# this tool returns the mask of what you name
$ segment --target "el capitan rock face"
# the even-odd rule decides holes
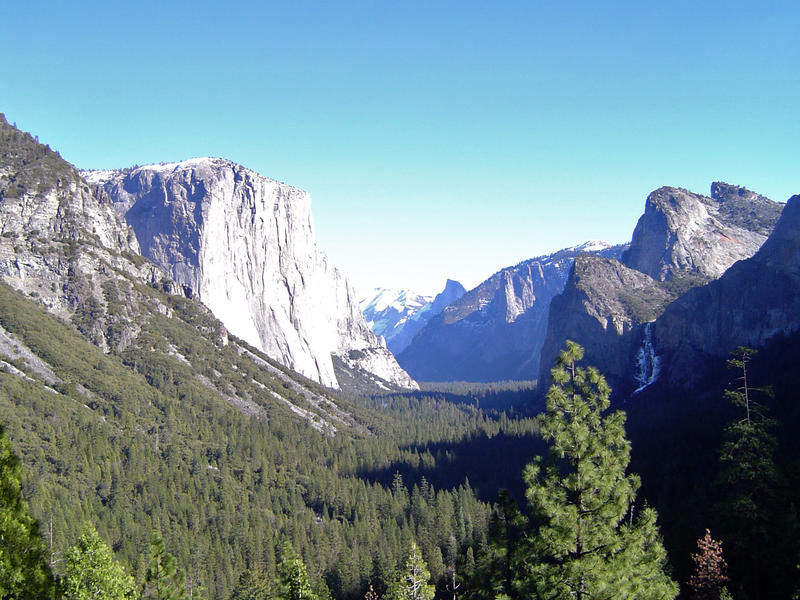
[[[360,313],[354,291],[343,275],[316,246],[309,194],[301,190],[268,178],[224,159],[204,158],[168,164],[153,165],[122,171],[84,171],[87,181],[103,186],[135,232],[144,255],[162,268],[177,282],[186,286],[235,334],[285,365],[326,386],[339,387],[331,355],[341,356],[347,364],[365,369],[394,386],[405,388],[417,387],[369,329]]]
[[[185,296],[187,289],[171,280],[161,268],[140,255],[136,237],[103,189],[88,184],[74,167],[30,135],[11,127],[0,113],[0,276],[4,310],[0,331],[0,361],[7,373],[44,386],[48,394],[76,400],[105,423],[106,415],[120,413],[108,403],[129,402],[127,410],[141,402],[153,407],[152,399],[161,394],[162,375],[178,367],[170,381],[170,397],[179,388],[177,403],[196,393],[206,401],[219,401],[254,419],[266,418],[272,404],[306,422],[315,430],[332,435],[344,427],[367,433],[351,412],[337,405],[337,398],[229,336],[223,324],[201,303]],[[363,360],[351,361],[352,369],[343,371],[355,384],[373,392],[376,387],[387,387],[385,381],[361,368],[362,363],[377,370],[383,366],[380,351],[365,350]],[[127,373],[142,382],[149,377],[153,395],[140,389],[129,398],[111,378]],[[71,352],[87,361],[85,370],[70,365]],[[112,355],[105,361],[85,341]],[[48,318],[39,305],[71,326]],[[248,375],[232,386],[231,373]]]

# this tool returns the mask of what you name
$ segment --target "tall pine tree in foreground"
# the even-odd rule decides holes
[[[547,395],[546,411],[541,422],[542,436],[552,443],[550,463],[546,465],[540,460],[531,463],[525,470],[526,494],[536,526],[522,570],[521,593],[527,597],[554,600],[616,599],[663,600],[675,598],[679,587],[664,572],[666,554],[659,537],[654,509],[644,507],[634,519],[634,499],[640,483],[636,475],[626,474],[631,448],[624,431],[625,414],[619,410],[608,415],[610,389],[602,375],[594,367],[584,368],[576,366],[583,356],[583,347],[569,340],[552,371],[553,383]]]
[[[784,477],[774,459],[778,446],[776,421],[767,417],[768,407],[760,402],[773,397],[771,387],[754,387],[749,367],[756,350],[740,346],[732,352],[726,365],[737,373],[734,389],[726,390],[725,395],[740,411],[735,420],[726,426],[720,454],[719,489],[722,496],[715,507],[719,533],[725,542],[726,552],[730,563],[731,589],[738,597],[788,597],[794,586],[795,561],[797,554],[797,520],[796,507],[786,499],[787,493]]]
[[[0,424],[0,598],[12,598],[20,600],[49,598],[55,592],[43,542],[39,535],[38,523],[31,517],[21,492],[21,469],[17,458],[12,449],[11,444]]]

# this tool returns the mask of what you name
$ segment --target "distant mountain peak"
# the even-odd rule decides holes
[[[548,255],[538,256],[500,270],[445,308],[440,316],[432,318],[398,357],[399,364],[422,381],[448,381],[459,380],[482,381],[536,378],[539,356],[544,338],[550,300],[562,290],[573,262],[577,256],[589,253],[618,258],[625,246],[612,246],[604,242],[591,241],[577,246],[563,249]]]
[[[369,326],[375,334],[385,339],[388,349],[396,355],[406,348],[416,333],[426,325],[430,319],[441,313],[446,306],[460,298],[465,292],[464,287],[455,280],[447,279],[444,289],[434,297],[415,293],[411,291],[385,288],[375,288],[372,296],[361,300],[359,304]]]
[[[609,249],[613,246],[603,241],[595,240],[591,240],[570,249],[579,252],[598,252]]]

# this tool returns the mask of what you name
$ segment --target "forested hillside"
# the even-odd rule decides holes
[[[117,356],[104,354],[63,323],[6,286],[0,284],[0,324],[14,360],[8,360],[0,377],[0,417],[24,465],[23,489],[52,546],[54,567],[88,522],[94,525],[136,577],[143,581],[150,533],[158,530],[189,576],[203,582],[213,597],[226,598],[242,569],[255,564],[274,574],[276,546],[287,540],[302,553],[316,581],[325,580],[336,597],[360,597],[369,582],[394,569],[412,539],[418,542],[435,578],[442,575],[446,566],[465,559],[467,549],[478,556],[487,541],[489,505],[477,499],[467,480],[472,472],[469,448],[487,448],[486,439],[498,437],[521,443],[536,429],[533,421],[489,417],[473,407],[427,399],[381,398],[374,409],[337,400],[359,418],[333,435],[318,430],[277,401],[263,404],[256,400],[246,411],[222,400],[188,364],[205,364],[207,373],[225,381],[242,396],[248,388],[277,385],[282,395],[291,393],[285,385],[271,380],[248,355],[239,355],[232,344],[215,346],[195,332],[198,325],[214,327],[207,314],[192,312],[196,305],[177,298],[166,298],[175,312],[171,320],[154,314],[145,349],[129,348]],[[491,499],[503,476],[520,475],[503,471],[487,478],[491,470],[477,468],[485,498]],[[424,473],[445,486],[439,490],[424,478]],[[25,358],[25,348],[44,361]],[[517,443],[516,454],[528,454],[525,446]]]

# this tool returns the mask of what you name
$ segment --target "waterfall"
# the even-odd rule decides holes
[[[655,352],[652,337],[652,322],[645,324],[642,344],[637,353],[636,360],[636,364],[637,368],[635,376],[635,380],[639,387],[633,393],[637,393],[645,388],[655,382],[659,374],[660,359]]]

